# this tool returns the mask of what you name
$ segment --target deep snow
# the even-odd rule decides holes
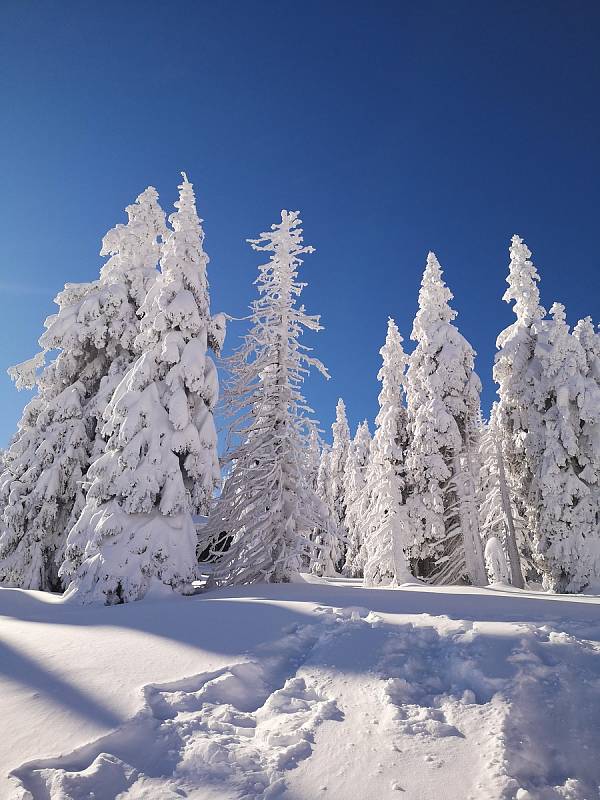
[[[411,584],[397,589],[363,589],[356,581],[307,579],[303,583],[255,586],[178,599],[152,598],[120,607],[78,607],[39,592],[0,589],[0,797],[93,800],[115,798],[263,798],[365,800],[400,797],[427,800],[491,800],[495,798],[593,800],[600,798],[600,598],[537,594],[506,589],[434,588]]]

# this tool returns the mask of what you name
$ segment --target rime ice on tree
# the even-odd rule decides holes
[[[448,583],[457,582],[465,575],[475,584],[484,584],[486,580],[477,521],[475,498],[478,477],[474,457],[477,450],[477,425],[480,411],[479,396],[481,384],[474,370],[474,351],[452,323],[457,313],[448,306],[453,296],[442,279],[442,271],[435,255],[429,252],[419,295],[419,307],[410,337],[418,343],[410,358],[407,376],[407,395],[409,419],[409,443],[406,460],[411,482],[408,505],[411,533],[414,537],[410,556],[422,576],[431,581]]]
[[[336,406],[336,418],[332,426],[332,446],[324,455],[319,482],[320,490],[319,494],[326,507],[329,524],[325,529],[313,532],[316,548],[311,571],[319,575],[335,575],[342,566],[345,551],[347,529],[345,520],[347,503],[345,493],[345,476],[350,443],[350,435],[344,401],[340,398]]]
[[[348,546],[344,566],[344,574],[354,577],[363,577],[365,549],[364,534],[364,518],[368,503],[368,495],[366,479],[367,468],[369,463],[371,446],[371,438],[367,421],[365,420],[359,424],[355,436],[350,445],[346,464],[344,481],[346,505],[346,511],[345,522],[348,533]]]
[[[539,363],[543,450],[534,484],[539,500],[533,528],[536,562],[543,576],[544,587],[559,591],[580,591],[600,581],[600,497],[598,475],[600,463],[599,450],[590,445],[589,432],[600,430],[600,387],[589,371],[587,354],[579,338],[569,332],[563,305],[555,303],[550,310],[551,319],[540,324],[534,357]]]
[[[534,362],[537,334],[546,311],[541,307],[538,285],[540,277],[531,259],[531,251],[519,236],[514,235],[511,242],[508,287],[503,297],[506,302],[514,301],[515,322],[499,334],[497,341],[498,352],[496,356],[493,374],[498,386],[499,400],[496,413],[496,422],[509,491],[515,505],[516,514],[524,521],[519,538],[520,557],[528,566],[525,577],[529,579],[538,577],[533,564],[533,535],[536,501],[533,496],[533,483],[538,467],[536,453],[540,453],[543,446],[541,414],[539,404],[539,380]]]
[[[366,473],[366,491],[368,495],[363,523],[365,532],[364,552],[363,557],[365,585],[398,584],[411,578],[407,560],[409,536],[404,503],[404,492],[406,484],[405,453],[407,442],[407,423],[406,410],[403,403],[407,358],[402,346],[402,338],[394,321],[390,318],[385,343],[380,352],[384,362],[377,376],[382,385],[379,397],[379,410]]]
[[[518,588],[524,588],[523,573],[517,541],[521,539],[524,521],[517,513],[511,498],[506,478],[497,419],[497,404],[494,403],[488,424],[482,422],[479,437],[479,526],[482,539],[486,542],[493,538],[508,556],[510,564],[510,582]],[[486,566],[489,575],[488,560],[486,555]]]
[[[234,417],[232,428],[240,443],[230,455],[232,469],[206,528],[207,541],[213,541],[215,555],[220,553],[219,542],[230,541],[230,546],[216,565],[212,580],[217,584],[245,584],[259,581],[274,582],[289,581],[302,568],[303,559],[310,549],[310,531],[322,522],[322,505],[313,490],[306,455],[313,426],[301,389],[305,373],[313,366],[326,375],[325,369],[299,341],[304,330],[318,331],[321,327],[317,316],[307,314],[297,300],[304,286],[297,278],[302,255],[313,252],[313,247],[304,245],[298,212],[282,211],[280,223],[250,242],[255,251],[270,253],[269,260],[260,266],[256,282],[259,296],[251,305],[251,326],[242,346],[229,361],[233,378],[229,393],[230,409]]]

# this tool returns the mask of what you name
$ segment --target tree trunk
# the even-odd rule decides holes
[[[484,587],[487,583],[487,579],[475,504],[475,490],[470,457],[467,444],[466,463],[468,476],[466,481],[460,457],[456,456],[454,460],[455,478],[458,491],[458,500],[460,521],[462,532],[466,571],[473,585]]]
[[[505,517],[506,529],[506,541],[511,573],[511,584],[516,587],[522,589],[524,588],[524,580],[521,568],[520,558],[516,539],[516,535],[509,494],[507,485],[502,452],[499,441],[495,438],[495,443],[497,458],[500,489],[503,512]]]

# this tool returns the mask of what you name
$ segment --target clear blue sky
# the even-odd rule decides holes
[[[0,36],[1,123],[0,128],[2,243],[0,250],[0,445],[8,442],[27,396],[13,389],[4,368],[33,354],[54,294],[65,282],[94,280],[102,262],[98,254],[102,234],[124,217],[123,208],[150,183],[158,188],[164,208],[172,210],[180,170],[185,169],[195,184],[206,231],[213,308],[241,316],[252,297],[257,258],[243,241],[277,220],[280,208],[301,209],[307,241],[318,249],[305,263],[307,309],[321,314],[326,330],[314,338],[315,350],[331,370],[332,380],[311,379],[306,391],[328,431],[337,397],[345,397],[352,426],[377,412],[379,352],[391,314],[408,340],[427,251],[435,250],[455,297],[459,328],[477,350],[486,411],[494,397],[491,369],[497,333],[513,319],[503,301],[510,235],[520,233],[532,249],[540,272],[543,304],[564,301],[571,324],[584,314],[599,319],[600,105],[600,5],[596,2],[298,2],[92,2],[3,0]],[[242,325],[230,325],[229,346],[235,343]]]

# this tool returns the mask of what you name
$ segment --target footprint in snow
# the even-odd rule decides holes
[[[324,720],[338,720],[342,717],[334,702],[296,673],[324,634],[319,625],[307,625],[296,629],[277,642],[258,649],[255,659],[164,686],[150,686],[145,689],[145,706],[138,714],[113,733],[67,756],[26,764],[13,773],[22,783],[21,800],[67,800],[160,798],[197,797],[198,787],[202,787],[202,800],[257,800],[277,797],[285,787],[284,773],[311,755],[315,731]]]

